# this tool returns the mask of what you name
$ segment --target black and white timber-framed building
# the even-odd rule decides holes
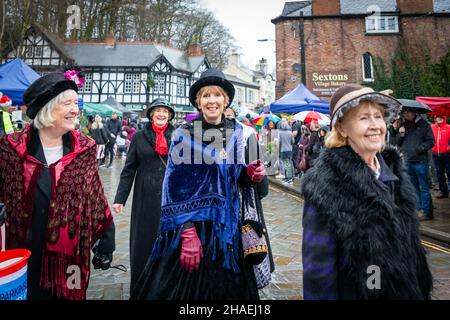
[[[81,67],[85,74],[85,84],[79,93],[84,102],[100,103],[111,96],[117,101],[132,111],[143,111],[156,97],[163,97],[169,99],[176,107],[176,120],[182,120],[186,112],[194,112],[194,108],[189,102],[189,88],[199,77],[202,72],[210,67],[208,60],[199,47],[195,45],[189,48],[186,52],[170,47],[148,42],[116,42],[114,38],[110,38],[103,42],[72,42],[64,41],[41,26],[34,24],[27,30],[21,50],[10,49],[3,58],[3,63],[16,58],[20,58],[38,73],[42,75],[56,70],[66,63],[74,63]]]

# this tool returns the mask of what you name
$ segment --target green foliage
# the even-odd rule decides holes
[[[422,78],[422,85],[424,89],[428,94],[428,96],[437,96],[450,97],[450,49],[437,63],[430,65],[428,71]]]
[[[149,78],[147,81],[147,86],[150,88],[154,88],[155,84],[156,84],[154,80],[155,79]]]
[[[375,56],[373,62],[374,66],[375,82],[371,84],[366,84],[378,91],[388,89],[392,89],[396,98],[414,99],[418,96],[450,96],[450,50],[435,63],[431,63],[429,56],[425,55],[421,61],[412,57],[412,55],[405,49],[399,48],[396,52],[391,62],[391,69],[387,70],[383,59]]]

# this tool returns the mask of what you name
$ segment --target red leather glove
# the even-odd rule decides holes
[[[261,182],[264,178],[265,174],[265,167],[263,163],[259,160],[255,160],[248,165],[247,170],[247,174],[250,179],[254,182],[257,183]]]
[[[192,272],[199,269],[200,260],[203,256],[202,244],[200,240],[197,235],[195,226],[182,231],[181,235],[182,241],[180,261],[181,266],[188,272]]]

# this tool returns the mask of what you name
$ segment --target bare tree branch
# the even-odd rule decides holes
[[[0,0],[0,9],[3,13],[0,22],[0,38],[2,44],[11,43],[11,47],[20,50],[22,39],[31,22],[37,22],[50,31],[55,33],[62,37],[68,36],[75,40],[85,41],[100,40],[110,33],[114,33],[117,39],[124,41],[151,41],[173,46],[185,50],[191,43],[197,43],[202,47],[213,66],[221,67],[225,66],[227,56],[233,48],[232,44],[234,40],[227,29],[216,19],[212,13],[201,8],[198,0],[70,0]],[[67,7],[72,4],[79,5],[81,12],[81,30],[75,31],[70,34],[66,33],[67,25]]]

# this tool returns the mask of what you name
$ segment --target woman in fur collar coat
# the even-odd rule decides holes
[[[386,123],[400,112],[400,103],[391,97],[358,85],[348,85],[339,89],[332,98],[330,105],[332,132],[327,136],[325,144],[327,148],[322,151],[314,167],[305,174],[302,181],[302,191],[305,201],[303,217],[303,275],[305,299],[346,299],[355,300],[378,299],[429,299],[432,286],[432,277],[425,255],[425,251],[420,242],[415,193],[398,151],[385,146]]]

